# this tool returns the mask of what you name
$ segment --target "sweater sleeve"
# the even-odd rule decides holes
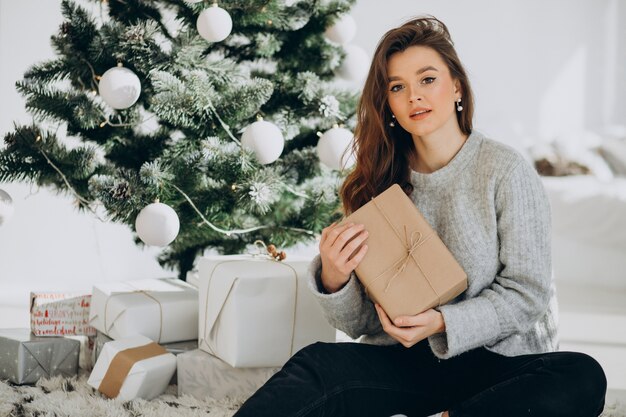
[[[361,283],[353,272],[347,284],[337,292],[330,294],[324,293],[321,283],[321,272],[322,264],[320,255],[317,255],[311,263],[308,273],[308,285],[321,306],[326,318],[331,325],[344,332],[354,340],[363,335],[373,335],[381,332],[382,328],[373,304],[367,296]]]
[[[500,268],[492,283],[475,297],[460,302],[439,307],[446,325],[446,332],[430,336],[429,342],[435,355],[444,360],[474,348],[492,344],[510,335],[528,331],[547,310],[550,297],[551,273],[551,217],[549,201],[538,174],[525,160],[518,160],[516,165],[504,176],[495,192],[495,198]]]

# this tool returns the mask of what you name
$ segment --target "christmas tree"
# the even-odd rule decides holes
[[[352,135],[345,135],[354,124],[356,92],[335,82],[347,52],[340,43],[329,41],[328,29],[345,17],[355,0],[306,1],[290,0],[223,0],[218,4],[177,0],[110,0],[101,3],[100,13],[90,13],[84,5],[65,0],[61,3],[64,21],[52,39],[57,58],[33,65],[16,85],[34,119],[31,125],[18,125],[4,137],[4,148],[0,150],[0,181],[28,181],[73,195],[79,208],[105,220],[126,223],[138,233],[137,242],[166,246],[158,259],[161,265],[178,270],[182,279],[204,249],[214,248],[223,253],[238,253],[257,239],[285,248],[311,239],[340,215],[337,190],[348,164],[344,150]],[[332,133],[321,150],[320,132]]]

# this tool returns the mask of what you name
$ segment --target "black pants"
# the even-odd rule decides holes
[[[235,417],[314,417],[352,416],[359,417],[389,417],[395,414],[404,414],[410,417],[428,416],[437,412],[448,410],[451,417],[530,416],[598,417],[603,409],[606,390],[606,378],[600,365],[591,357],[581,353],[561,352],[505,357],[480,348],[447,360],[439,360],[433,354],[426,340],[408,349],[401,345],[377,346],[353,343],[316,343],[301,350],[242,406]]]

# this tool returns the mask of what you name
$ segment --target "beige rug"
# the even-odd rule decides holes
[[[100,416],[105,417],[200,417],[231,417],[243,399],[217,401],[210,399],[200,401],[190,396],[176,397],[176,386],[170,386],[165,394],[151,401],[140,400],[126,401],[106,399],[86,383],[87,376],[66,379],[58,377],[40,381],[36,386],[13,386],[0,381],[0,417],[45,417],[49,416],[68,417]],[[616,403],[607,405],[601,417],[626,417],[626,405]]]

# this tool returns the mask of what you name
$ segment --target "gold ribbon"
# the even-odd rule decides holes
[[[150,294],[145,290],[136,289],[132,291],[110,294],[107,298],[104,309],[104,325],[105,331],[108,335],[109,329],[107,326],[107,316],[108,304],[111,298],[115,296],[123,295],[128,294],[140,293],[155,301],[159,307],[159,319],[160,317],[159,326],[159,335],[156,341],[158,343],[160,343],[162,335],[163,325],[163,307],[159,300]],[[131,284],[126,284],[133,288]]]
[[[130,371],[134,364],[140,361],[167,353],[166,349],[154,342],[141,346],[130,348],[120,351],[113,357],[105,374],[99,385],[98,390],[109,398],[115,398],[118,396],[122,386]]]
[[[268,255],[267,259],[263,254],[262,259],[266,259],[271,262],[275,262],[282,265],[286,266],[292,270],[295,281],[295,289],[294,300],[293,317],[291,333],[290,358],[293,354],[295,335],[296,312],[297,308],[298,281],[297,272],[292,266],[277,260]],[[217,263],[211,272],[208,283],[205,300],[205,320],[208,315],[209,295],[215,270],[221,265],[225,263],[229,263],[241,261],[246,261],[244,258],[239,260],[225,261]],[[209,344],[209,338],[207,338],[207,324],[204,322],[202,337],[199,342],[205,341],[208,349],[216,356],[214,347]],[[233,282],[215,319],[216,323],[219,319],[222,311],[227,301],[234,286],[234,283],[240,278],[236,278]],[[215,323],[211,324],[211,330],[212,328]],[[254,255],[251,259],[255,259]]]
[[[404,224],[404,240],[400,235],[389,218],[377,203],[376,198],[373,198],[372,201],[374,205],[379,211],[385,219],[398,238],[404,244],[406,251],[406,255],[401,258],[365,285],[366,294],[368,289],[373,283],[393,269],[397,268],[396,272],[389,280],[383,292],[387,293],[394,279],[400,275],[405,269],[410,259],[413,259],[418,268],[426,280],[428,284],[438,299],[438,304],[441,304],[441,297],[432,284],[430,279],[424,271],[417,258],[414,252],[421,246],[433,237],[435,233],[425,236],[419,231],[413,231],[409,236],[407,226]]]

